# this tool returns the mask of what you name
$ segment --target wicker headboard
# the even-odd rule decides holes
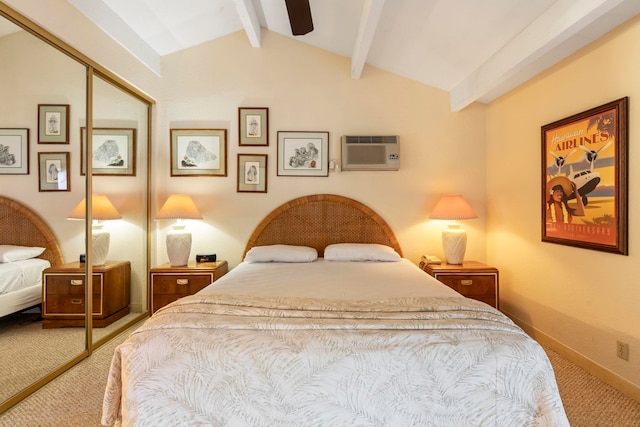
[[[377,243],[391,246],[402,256],[402,251],[393,232],[386,222],[373,210],[359,202],[346,197],[328,194],[320,194],[301,197],[290,201],[273,210],[270,214],[266,216],[253,232],[246,246],[244,254],[253,246],[279,244],[300,245],[312,247],[317,249],[319,256],[323,256],[324,249],[327,245],[335,243]]]
[[[63,264],[63,258],[62,253],[54,234],[45,221],[36,213],[21,203],[6,197],[0,195],[0,244],[25,246],[44,247],[45,251],[38,257],[48,260],[52,266]]]

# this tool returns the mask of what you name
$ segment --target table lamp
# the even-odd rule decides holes
[[[185,229],[185,225],[181,220],[188,219],[204,219],[189,195],[181,194],[171,194],[156,215],[156,219],[176,219],[176,222],[167,234],[166,239],[167,253],[171,266],[182,266],[187,265],[191,249],[192,237],[190,232]]]
[[[467,237],[465,231],[457,221],[460,220],[477,218],[477,216],[471,207],[461,195],[444,195],[438,202],[430,216],[431,219],[439,219],[452,221],[442,233],[442,240],[447,264],[462,264],[466,249]]]
[[[103,225],[100,221],[118,219],[123,218],[105,194],[92,194],[92,265],[97,266],[104,265],[108,256],[110,241],[110,234],[106,231],[102,230]],[[86,219],[86,199],[84,198],[74,209],[66,219]]]

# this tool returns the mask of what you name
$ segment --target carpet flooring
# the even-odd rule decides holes
[[[0,416],[0,426],[43,427],[96,427],[100,425],[103,392],[105,388],[108,368],[115,348],[137,325],[102,346],[89,357]],[[640,404],[563,358],[552,350],[545,349],[554,368],[560,391],[568,418],[573,427],[640,427]]]

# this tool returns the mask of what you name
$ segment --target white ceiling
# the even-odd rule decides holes
[[[248,44],[260,49],[262,31],[266,29],[350,58],[352,66],[351,77],[357,78],[366,73],[366,65],[371,65],[449,92],[452,111],[459,111],[474,101],[489,102],[529,79],[640,12],[640,1],[632,0],[310,0],[315,31],[303,36],[292,36],[284,0],[67,0],[154,71],[161,75],[160,57],[241,30],[246,31]]]

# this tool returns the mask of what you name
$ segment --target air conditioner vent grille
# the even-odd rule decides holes
[[[346,142],[348,144],[378,144],[382,143],[387,144],[397,144],[397,136],[345,136]]]

